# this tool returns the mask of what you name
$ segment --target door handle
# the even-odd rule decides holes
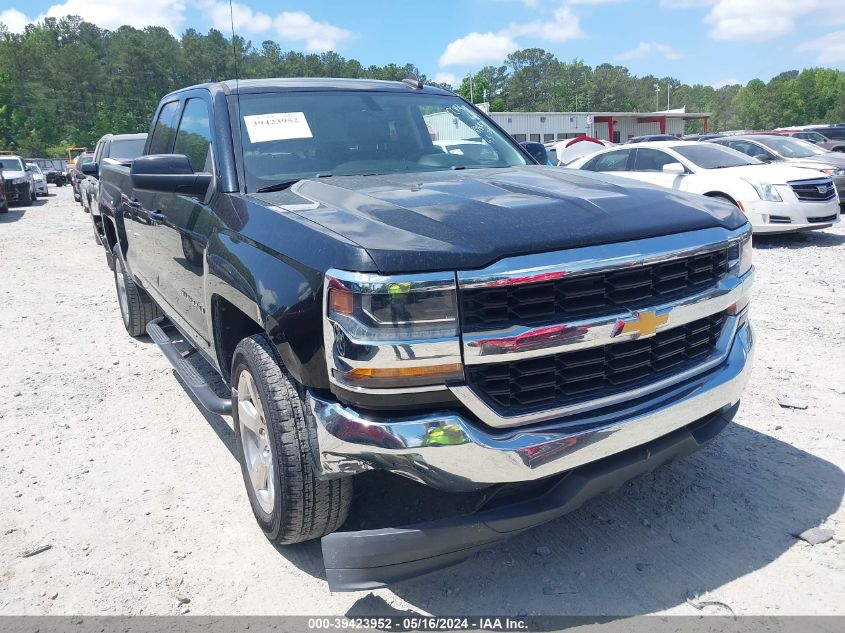
[[[166,222],[167,218],[166,214],[161,211],[157,211],[151,212],[149,215],[150,220],[156,222]]]

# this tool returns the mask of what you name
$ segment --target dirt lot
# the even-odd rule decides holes
[[[753,377],[736,422],[710,448],[594,501],[577,512],[488,551],[447,572],[374,593],[331,594],[323,578],[318,543],[277,550],[267,542],[253,521],[236,462],[230,421],[198,410],[150,340],[132,340],[124,332],[103,250],[95,244],[89,217],[72,200],[70,188],[52,189],[49,199],[0,218],[0,614],[330,614],[382,612],[553,614],[726,613],[726,607],[700,601],[720,601],[739,614],[845,614],[845,513],[843,509],[845,450],[845,228],[796,236],[754,240],[758,277],[753,308],[757,337],[757,359]],[[835,538],[814,547],[792,536],[816,525],[834,530]],[[807,405],[806,410],[781,408],[777,397],[786,395]],[[50,548],[27,558],[21,555],[43,546]]]

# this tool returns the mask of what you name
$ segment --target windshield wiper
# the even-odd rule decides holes
[[[256,193],[275,192],[284,190],[290,187],[302,179],[291,179],[289,180],[281,181],[272,185],[265,186],[260,188],[256,190]]]
[[[284,180],[268,186],[262,187],[256,190],[256,193],[276,192],[285,190],[300,181],[308,178],[293,178],[295,179]],[[332,176],[334,174],[328,173],[324,174],[315,174],[312,178],[327,178]]]

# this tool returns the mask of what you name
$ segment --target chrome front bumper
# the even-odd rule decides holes
[[[439,412],[419,416],[387,418],[363,415],[335,401],[326,400],[309,393],[309,405],[315,419],[317,440],[313,456],[318,472],[325,478],[340,477],[374,469],[391,471],[444,490],[469,491],[496,484],[529,481],[555,475],[660,438],[738,401],[750,374],[753,351],[753,334],[745,312],[731,318],[736,332],[727,357],[719,367],[653,395],[644,403],[635,402],[614,407],[612,411],[600,410],[575,418],[553,421],[531,427],[492,431],[457,412]]]

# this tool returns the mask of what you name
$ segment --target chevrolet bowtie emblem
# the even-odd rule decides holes
[[[635,334],[635,338],[644,338],[652,336],[656,333],[657,329],[669,322],[669,311],[659,315],[654,311],[648,311],[646,312],[634,312],[632,318],[618,320],[612,334],[612,338],[624,334]]]

